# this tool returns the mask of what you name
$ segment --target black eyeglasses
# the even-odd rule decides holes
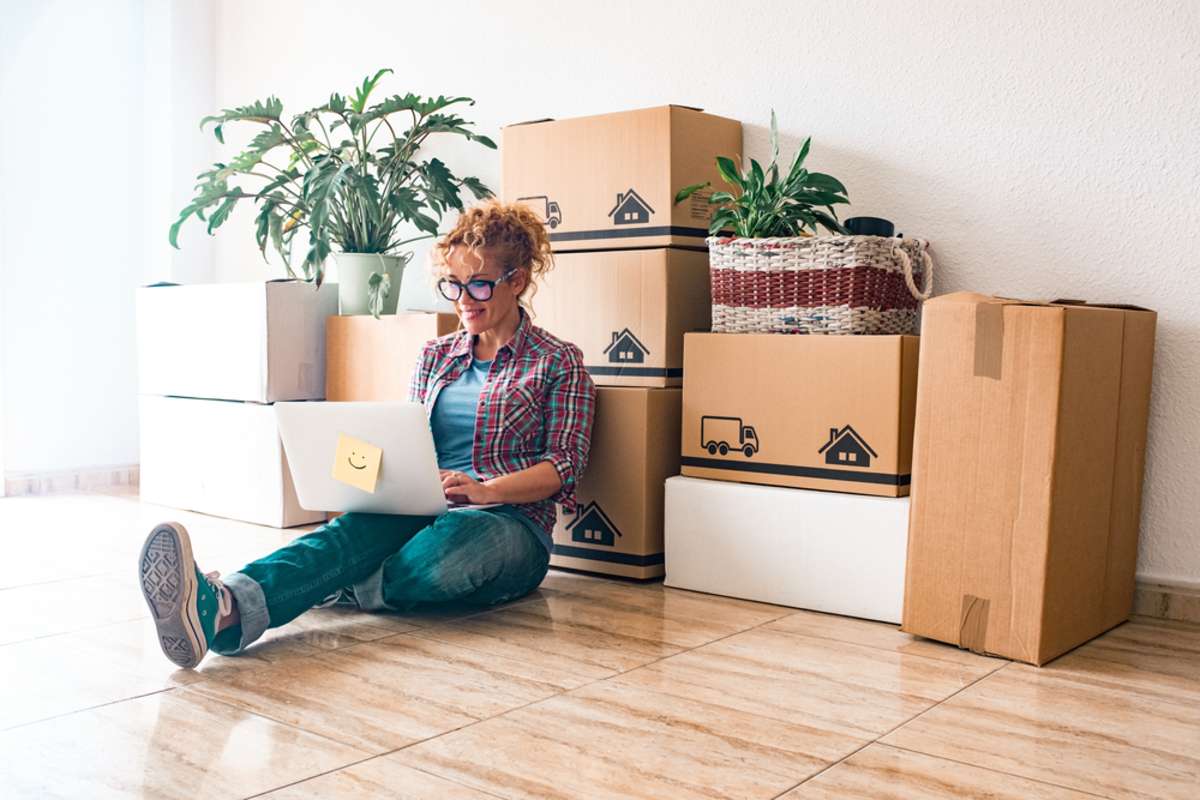
[[[464,290],[473,299],[480,302],[489,301],[492,297],[496,284],[507,281],[517,270],[510,270],[504,274],[497,280],[492,280],[477,278],[471,280],[464,284],[453,278],[441,278],[437,283],[438,290],[448,301],[455,302],[460,299]]]

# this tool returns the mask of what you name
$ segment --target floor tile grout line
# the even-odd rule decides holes
[[[242,796],[241,800],[250,800],[267,796],[275,792],[299,785],[311,780],[315,780],[340,771],[353,768],[382,757],[378,755],[369,755],[362,759],[337,766],[310,776],[287,782],[250,795]]]
[[[691,651],[758,628],[776,620],[768,620],[745,629],[730,633],[718,638],[665,656],[661,656],[650,661],[610,675],[590,681],[569,689],[564,689],[551,695],[508,709],[459,727],[398,748],[389,754],[402,751],[423,743],[437,739],[480,724],[572,693],[596,684],[615,679],[629,673],[675,657]],[[440,778],[445,776],[430,772]]]
[[[883,743],[880,741],[902,727],[907,725],[982,681],[1002,670],[1010,664],[1002,663],[997,667],[987,672],[956,690],[946,697],[875,737],[849,753],[826,766],[776,795],[771,800],[777,800],[788,793],[820,776],[875,743]]]
[[[383,753],[371,755],[366,758],[346,764],[303,778],[276,786],[262,792],[244,796],[241,800],[253,800],[257,798],[267,797],[276,792],[363,765],[369,762],[385,758],[398,751],[393,750]],[[396,762],[400,766],[420,772],[463,787],[500,800],[508,800],[502,796],[488,791],[481,790],[445,776],[435,774],[415,766]]]
[[[110,571],[90,572],[81,574],[36,581],[20,584],[0,586],[0,593],[41,587],[73,581],[113,576],[119,574],[116,570]]]
[[[151,691],[119,698],[48,716],[20,723],[0,729],[0,734],[7,733],[31,726],[50,722],[77,714],[84,713],[130,701],[141,699],[155,695],[170,692],[181,687],[175,686],[170,686]]]
[[[251,710],[221,698],[204,695],[197,696],[195,692],[189,693],[185,691],[195,683],[188,686],[178,687],[168,690],[190,695],[192,699],[217,703],[249,715],[295,730],[356,751],[361,753],[370,754],[353,744],[336,739],[332,737],[290,722],[276,718],[267,714]]]
[[[893,653],[900,656],[916,658],[941,664],[953,665],[962,668],[970,668],[971,665],[963,662],[915,653],[901,651],[894,648],[875,645],[849,639],[839,639],[832,636],[820,636],[803,632],[778,629],[771,629],[772,631],[795,637],[823,641],[830,641],[853,645],[859,647]],[[987,672],[985,676],[990,674],[1006,665],[1005,663],[1001,663]],[[982,659],[990,659],[993,657],[978,656]],[[923,639],[919,641],[927,641]]]
[[[997,769],[919,750],[909,747],[879,741],[874,743],[880,746],[957,764],[990,772],[999,775],[1016,778],[1081,794],[1101,800],[1112,800],[1108,796],[1038,778],[1032,778],[1028,776]]]
[[[89,632],[112,626],[151,619],[150,615],[146,614],[127,618],[105,622],[65,631],[60,631],[18,640],[0,643],[0,649],[11,646],[31,643],[56,637]]]

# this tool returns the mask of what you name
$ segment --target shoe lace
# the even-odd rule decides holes
[[[229,615],[232,611],[232,593],[223,583],[220,579],[220,574],[218,570],[204,574],[207,582],[216,594],[218,601],[218,611],[220,618]]]

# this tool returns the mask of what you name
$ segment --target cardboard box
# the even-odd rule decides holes
[[[1032,303],[961,293],[940,297],[924,305],[920,385],[917,402],[913,492],[903,630],[970,649],[1040,665],[1127,619],[1131,612],[1156,318],[1153,312],[1131,308]]]
[[[426,342],[458,329],[457,315],[416,312],[401,312],[376,319],[370,315],[330,317],[326,327],[326,399],[330,401],[404,401],[408,399],[409,384],[416,362]]]
[[[325,284],[319,289],[302,281],[272,281],[265,282],[183,285],[162,284],[138,289],[136,299],[139,393],[268,403],[277,401],[323,399],[325,386],[325,318],[337,313],[337,284]]]
[[[663,387],[682,385],[684,332],[710,329],[710,285],[707,253],[671,248],[563,253],[555,256],[556,265],[532,299],[538,325],[582,348],[587,369],[598,385]]]
[[[717,156],[739,157],[742,149],[741,122],[707,114],[693,108],[675,105],[557,121],[545,120],[508,126],[502,130],[502,197],[507,201],[523,201],[537,210],[550,228],[550,239],[556,250],[685,245],[704,249],[711,212],[707,198],[715,188],[724,187],[714,162]],[[701,191],[676,207],[674,194],[686,185],[711,181],[714,188]]]
[[[689,334],[685,337],[682,445],[682,474],[695,477],[888,496],[907,496],[910,482],[911,446],[917,370],[918,337],[909,336],[847,336],[752,334]]]
[[[666,481],[665,520],[666,586],[893,623],[901,620],[909,500],[763,486],[673,476]]]
[[[325,521],[325,513],[300,508],[277,429],[274,408],[269,405],[228,401],[146,396],[140,397],[140,500],[279,528]]]
[[[556,567],[642,579],[663,575],[663,490],[665,478],[678,474],[678,442],[681,394],[679,389],[604,388],[598,389],[596,414],[588,466],[578,482],[578,513],[567,515],[560,508],[551,565]]]

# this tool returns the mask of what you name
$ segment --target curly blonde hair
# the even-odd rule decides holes
[[[437,242],[433,251],[435,265],[444,270],[449,254],[455,246],[463,246],[481,262],[485,254],[498,260],[502,274],[514,269],[526,271],[527,285],[518,299],[524,306],[526,295],[536,294],[536,281],[553,268],[553,257],[545,225],[537,214],[525,205],[517,203],[505,203],[492,199],[462,211],[453,229]]]

